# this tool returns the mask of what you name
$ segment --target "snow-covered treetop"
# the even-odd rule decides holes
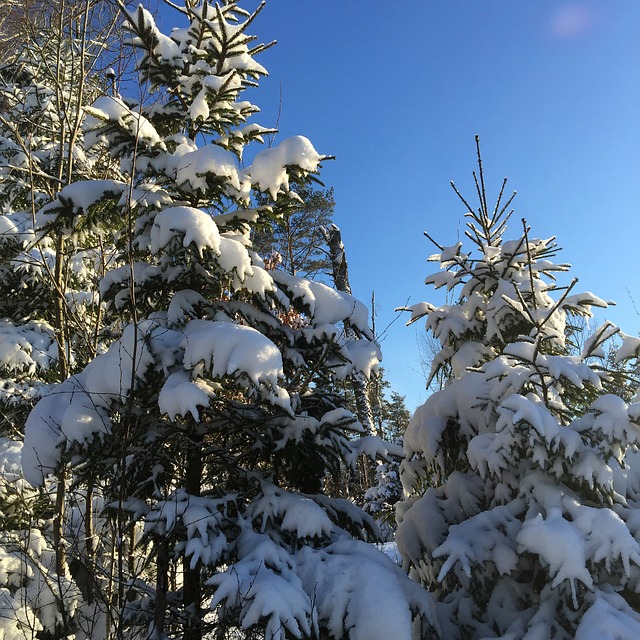
[[[143,52],[138,64],[141,82],[149,81],[152,85],[168,87],[171,95],[169,103],[162,109],[185,111],[191,122],[190,128],[195,133],[225,135],[230,126],[237,127],[258,109],[247,102],[237,101],[240,93],[262,75],[267,75],[266,70],[255,60],[255,56],[271,45],[248,46],[257,39],[245,32],[262,8],[262,4],[252,15],[240,10],[235,3],[219,4],[206,0],[193,5],[187,4],[185,11],[190,21],[189,28],[174,28],[168,36],[159,31],[152,15],[142,5],[133,11],[126,11],[127,26],[134,37],[133,44]],[[236,132],[237,142],[244,144],[244,135],[259,136],[262,130]]]
[[[169,35],[162,33],[151,14],[142,5],[132,11],[125,10],[125,25],[131,34],[133,46],[142,53],[136,62],[141,82],[149,85],[152,99],[139,105],[117,96],[103,96],[87,109],[85,133],[88,146],[107,145],[112,156],[119,158],[124,172],[153,176],[154,184],[169,188],[172,196],[193,206],[205,207],[222,214],[237,213],[236,222],[228,221],[238,227],[254,190],[268,194],[280,209],[300,200],[291,188],[295,182],[303,184],[309,175],[317,172],[323,157],[304,136],[294,136],[254,155],[251,165],[244,164],[245,150],[250,142],[264,143],[264,134],[275,131],[247,121],[259,109],[241,97],[242,92],[267,72],[254,58],[271,45],[252,44],[256,38],[246,33],[262,6],[250,15],[232,2],[221,4],[205,1],[194,4],[188,2],[183,10],[190,26],[171,30]],[[259,207],[260,216],[272,216],[272,207]]]
[[[467,208],[465,236],[475,245],[475,253],[465,253],[461,242],[446,247],[438,244],[439,252],[429,256],[428,261],[439,263],[440,270],[426,277],[425,284],[455,292],[455,304],[438,306],[425,302],[406,308],[411,314],[410,324],[423,317],[428,317],[426,326],[443,348],[433,361],[429,383],[438,373],[458,375],[501,353],[506,345],[515,338],[535,341],[536,350],[555,352],[566,350],[567,330],[567,315],[591,317],[593,307],[605,308],[608,303],[589,292],[570,295],[577,279],[566,286],[558,284],[556,276],[569,270],[570,265],[553,263],[552,259],[559,251],[554,238],[540,239],[530,237],[530,230],[523,218],[523,232],[517,240],[503,241],[502,236],[513,211],[509,209],[516,192],[503,203],[505,179],[493,210],[488,209],[481,161],[479,156],[480,176],[473,172],[481,206],[475,211],[452,184],[455,191]]]

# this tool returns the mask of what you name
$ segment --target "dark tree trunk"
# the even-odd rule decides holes
[[[154,613],[154,628],[150,638],[163,638],[165,634],[165,620],[167,604],[169,557],[168,541],[165,537],[158,542],[157,559],[156,594]]]
[[[326,229],[321,229],[328,245],[332,265],[333,277],[336,288],[340,291],[351,294],[347,262],[344,245],[342,241],[340,229],[333,224]],[[372,411],[367,393],[367,382],[365,376],[361,373],[356,373],[352,380],[356,404],[356,411],[358,419],[364,428],[367,436],[373,434],[374,430]],[[345,332],[347,337],[356,340],[357,336],[349,324],[345,321]]]
[[[201,608],[201,565],[199,561],[192,570],[189,559],[183,558],[183,604],[187,619],[184,632],[184,640],[202,640],[203,634]],[[202,438],[194,435],[192,443],[187,454],[185,485],[186,490],[189,495],[200,496],[203,469],[203,463],[201,446]]]

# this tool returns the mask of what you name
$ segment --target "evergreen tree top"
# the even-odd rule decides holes
[[[566,322],[570,316],[592,317],[592,307],[606,308],[608,303],[590,292],[572,294],[577,278],[565,286],[557,282],[558,275],[569,271],[570,265],[552,262],[559,250],[554,237],[544,239],[532,238],[526,220],[522,220],[522,233],[517,239],[505,241],[503,235],[513,210],[508,210],[516,193],[501,205],[507,180],[503,181],[493,212],[489,214],[479,143],[477,139],[479,173],[473,175],[480,205],[475,211],[452,184],[454,189],[466,207],[467,227],[465,234],[475,247],[473,252],[464,252],[462,242],[446,247],[437,244],[439,252],[429,256],[429,261],[439,263],[440,270],[425,278],[425,284],[446,289],[456,296],[454,304],[437,307],[425,301],[407,308],[411,313],[410,324],[423,317],[427,318],[427,328],[441,344],[441,351],[433,361],[428,384],[438,374],[452,372],[456,375],[482,363],[486,358],[501,354],[508,343],[516,340],[534,341],[537,350],[546,353],[567,353],[567,339],[571,338],[571,323]]]

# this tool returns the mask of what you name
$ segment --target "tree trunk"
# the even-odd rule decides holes
[[[136,535],[135,522],[132,521],[129,526],[128,531],[128,551],[127,560],[128,570],[131,576],[135,576],[136,570],[135,546],[136,542]]]
[[[167,603],[169,560],[169,553],[168,542],[165,536],[158,542],[157,559],[156,592],[156,596],[154,610],[154,623],[153,630],[149,637],[152,639],[165,637],[165,622]]]
[[[372,412],[374,416],[375,433],[380,439],[385,439],[383,419],[381,384],[381,375],[377,374],[370,382],[370,391],[369,395]],[[371,298],[371,327],[373,336],[377,338],[376,327],[376,306],[375,291],[372,291]]]
[[[348,294],[352,293],[349,280],[348,269],[344,245],[342,241],[340,229],[333,223],[328,229],[321,229],[329,248],[334,282],[337,289]],[[373,414],[367,391],[367,380],[362,372],[357,372],[352,376],[351,381],[355,398],[357,418],[364,429],[364,435],[373,435],[374,429]],[[366,487],[372,486],[375,473],[370,459],[363,459],[364,481]],[[344,324],[345,336],[348,340],[358,340],[356,333],[346,319]]]
[[[87,483],[85,502],[85,520],[84,522],[86,546],[86,557],[91,566],[93,563],[95,552],[94,527],[93,522],[93,480],[89,479]]]
[[[58,355],[58,372],[60,383],[68,377],[68,368],[65,314],[65,301],[63,297],[64,286],[63,281],[63,266],[64,238],[60,232],[56,240],[56,256],[54,276],[54,283],[56,299],[55,308],[55,332]],[[66,574],[66,559],[63,541],[63,525],[66,489],[66,467],[63,459],[57,473],[56,504],[56,513],[54,521],[53,541],[56,557],[56,571],[60,577]]]
[[[56,510],[53,525],[53,543],[55,551],[56,563],[56,574],[61,577],[66,575],[66,556],[64,546],[64,542],[63,523],[65,507],[66,487],[66,467],[63,462],[58,470],[56,478],[57,479],[56,494]]]
[[[344,245],[342,241],[340,229],[333,223],[328,229],[323,228],[321,229],[329,248],[329,252],[332,265],[333,278],[336,288],[340,291],[350,294],[352,293],[350,285]]]
[[[183,561],[183,605],[187,618],[184,631],[184,640],[202,640],[203,636],[201,609],[201,565],[200,561],[192,570],[189,560],[185,557]],[[187,493],[194,496],[200,496],[203,469],[202,450],[202,437],[194,435],[192,444],[187,454],[185,486]]]
[[[348,269],[344,245],[342,241],[340,229],[333,223],[328,229],[322,228],[322,232],[328,245],[332,265],[333,277],[336,288],[340,291],[350,294],[352,293],[349,280]],[[374,431],[373,417],[371,407],[367,393],[367,382],[365,376],[359,371],[353,376],[352,381],[356,404],[356,412],[358,419],[365,430],[365,435],[371,435]],[[348,339],[358,340],[356,334],[347,321],[345,321],[345,334]]]

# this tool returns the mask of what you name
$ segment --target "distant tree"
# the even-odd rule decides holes
[[[402,497],[402,486],[400,480],[400,467],[403,457],[401,446],[404,433],[409,423],[411,415],[405,404],[405,397],[390,389],[391,385],[384,376],[384,368],[381,367],[377,375],[372,378],[369,390],[373,412],[373,418],[377,433],[386,440],[393,444],[386,460],[378,461],[374,468],[374,474],[368,486],[364,486],[361,500],[365,511],[373,516],[380,527],[384,541],[393,541],[396,532],[395,505]]]
[[[335,205],[333,189],[316,189],[311,186],[298,187],[295,191],[300,198],[300,203],[292,205],[282,218],[274,221],[269,225],[255,231],[252,238],[252,243],[255,250],[266,259],[274,252],[280,256],[280,268],[293,275],[316,279],[328,276],[331,272],[331,263],[326,250],[324,237],[321,230],[331,225]],[[266,202],[267,198],[263,195],[258,201]]]
[[[402,437],[411,417],[411,412],[407,409],[404,396],[392,389],[391,383],[386,376],[386,369],[381,365],[376,373],[372,375],[367,386],[367,393],[372,411],[372,417],[375,433],[386,440],[393,441]]]
[[[405,402],[405,396],[400,395],[398,392],[391,390],[389,399],[384,399],[382,404],[383,408],[382,416],[385,435],[390,440],[401,438],[404,434],[411,418],[411,413],[407,408]]]
[[[555,280],[570,267],[552,260],[558,250],[553,239],[535,239],[523,219],[523,230],[514,240],[504,241],[510,200],[502,204],[502,189],[496,205],[489,210],[478,145],[479,174],[474,174],[480,204],[476,211],[465,202],[468,220],[466,234],[476,251],[464,251],[462,243],[441,247],[431,259],[439,263],[442,270],[427,277],[427,284],[458,291],[457,301],[442,307],[423,302],[411,308],[413,321],[426,316],[427,327],[441,344],[431,372],[447,371],[447,382],[417,410],[405,434],[401,477],[406,497],[399,507],[398,545],[409,572],[439,598],[444,637],[455,639],[487,638],[624,639],[640,637],[637,594],[640,589],[640,522],[636,516],[640,500],[640,479],[637,450],[640,443],[640,404],[627,404],[621,378],[607,368],[607,343],[616,334],[623,339],[612,360],[633,365],[640,351],[640,339],[623,335],[610,322],[598,327],[577,354],[573,317],[589,317],[593,306],[607,305],[591,293],[573,294],[575,279],[566,287]],[[637,388],[637,380],[627,377],[625,388]]]

